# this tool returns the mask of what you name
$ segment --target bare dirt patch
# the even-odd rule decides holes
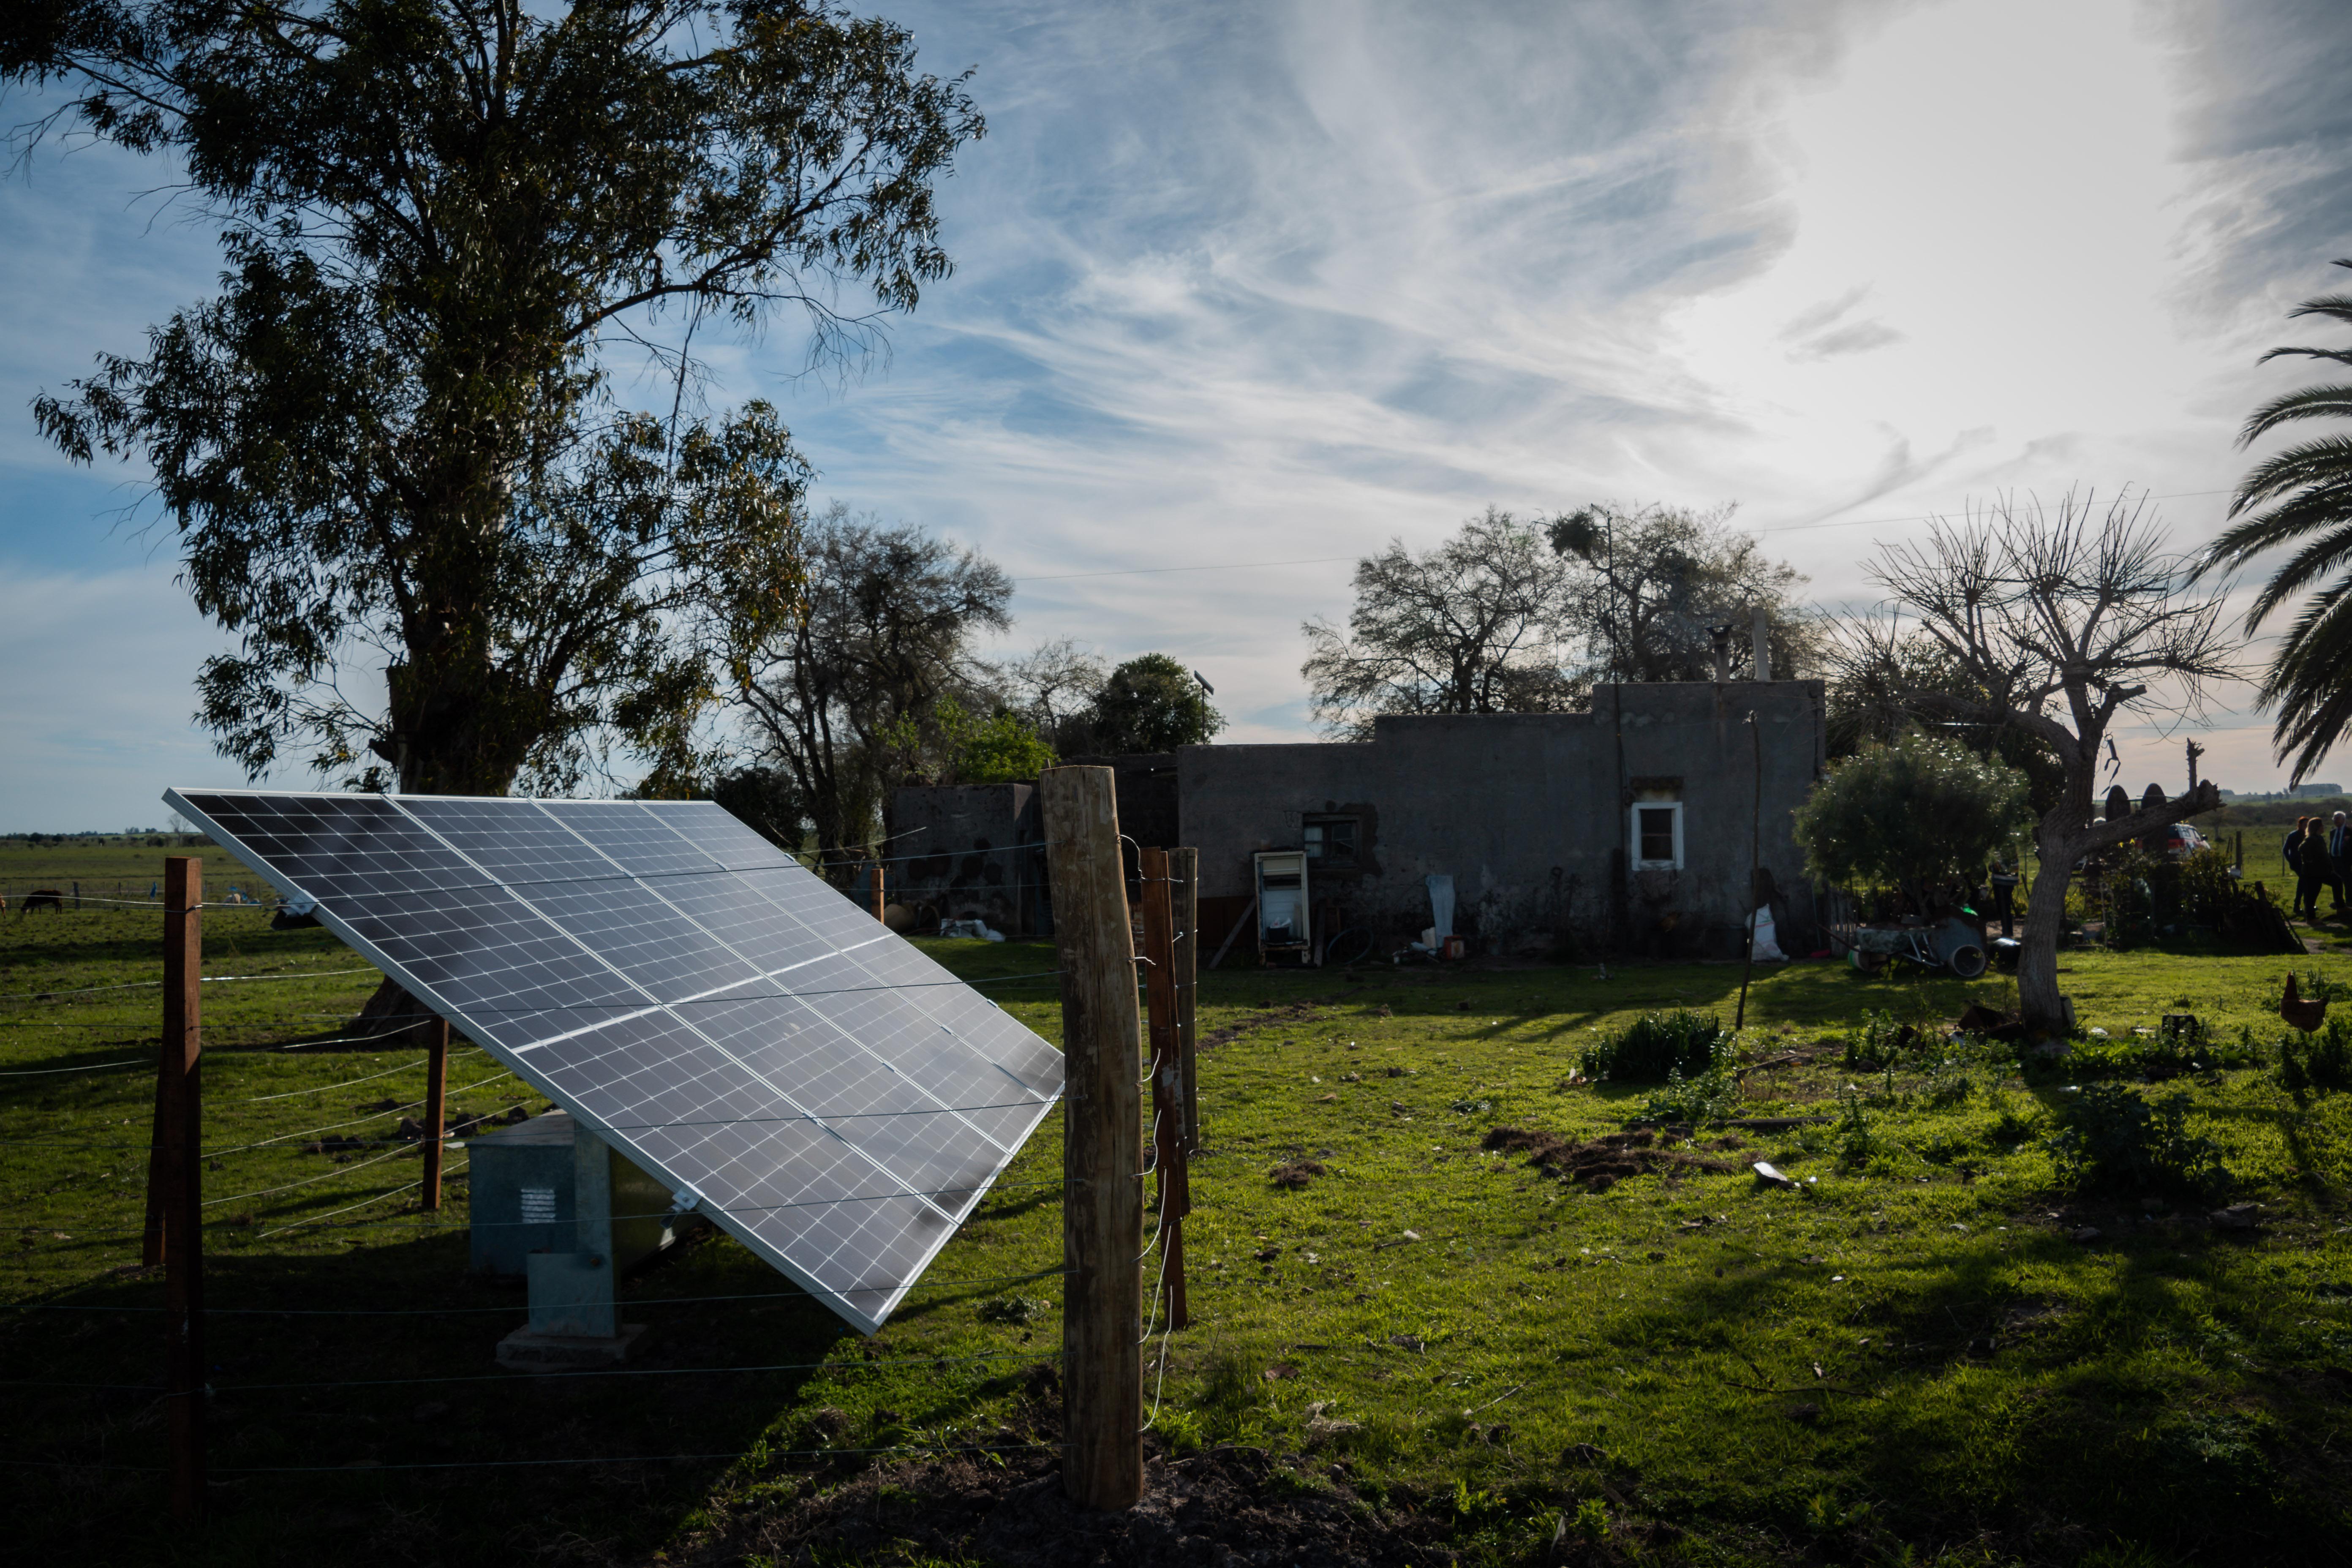
[[[1542,1130],[1498,1126],[1485,1136],[1482,1146],[1489,1151],[1525,1152],[1528,1163],[1566,1182],[1583,1184],[1594,1192],[1605,1191],[1624,1178],[1649,1173],[1731,1174],[1739,1169],[1734,1163],[1681,1149],[1660,1146],[1657,1133],[1645,1128],[1582,1141],[1567,1139]]]
[[[1225,1045],[1246,1035],[1283,1025],[1299,1025],[1318,1020],[1341,1001],[1361,994],[1368,987],[1359,986],[1319,1000],[1305,1000],[1279,1006],[1267,1002],[1228,1025],[1201,1037],[1198,1043],[1201,1049]]]
[[[961,1457],[879,1466],[831,1486],[816,1481],[791,1501],[753,1506],[723,1520],[716,1531],[662,1560],[672,1564],[713,1565],[759,1558],[782,1563],[984,1562],[1016,1568],[1243,1568],[1244,1563],[1330,1568],[1450,1563],[1434,1518],[1381,1510],[1355,1494],[1341,1465],[1327,1469],[1253,1448],[1221,1447],[1178,1460],[1155,1456],[1147,1462],[1145,1497],[1133,1510],[1114,1513],[1083,1511],[1064,1497],[1055,1455]]]

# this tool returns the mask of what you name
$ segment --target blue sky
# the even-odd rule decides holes
[[[1860,596],[1871,546],[1995,492],[2144,487],[2183,546],[2211,536],[2248,458],[2231,441],[2248,409],[2311,372],[2254,360],[2265,346],[2311,339],[2284,311],[2343,277],[2326,263],[2352,251],[2352,22],[2333,4],[1945,1],[1941,4],[1204,5],[985,4],[889,6],[940,73],[970,68],[991,128],[941,193],[946,240],[959,267],[854,374],[803,376],[803,344],[784,328],[717,350],[715,400],[774,399],[824,476],[817,493],[976,544],[1022,578],[1010,652],[1066,635],[1114,657],[1162,648],[1208,673],[1241,741],[1307,738],[1299,621],[1346,613],[1349,561],[1396,536],[1426,546],[1487,504],[1547,510],[1598,499],[1738,507],[1829,603]],[[209,226],[168,198],[169,167],[90,148],[41,153],[0,191],[0,827],[59,830],[158,821],[163,786],[233,778],[188,719],[194,666],[221,640],[185,604],[168,532],[140,521],[136,472],[71,469],[40,443],[26,405],[207,289],[218,267]],[[2206,772],[2240,789],[2275,782],[2257,717],[2217,711]],[[2178,739],[2127,737],[2126,783],[2179,782]]]

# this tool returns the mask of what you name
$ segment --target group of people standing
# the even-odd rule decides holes
[[[2340,912],[2345,907],[2347,879],[2352,878],[2352,826],[2347,826],[2347,814],[2339,809],[2329,818],[2301,816],[2283,846],[2283,857],[2296,879],[2294,916],[2315,921],[2318,918],[2317,898],[2323,886],[2330,892],[2332,910]]]

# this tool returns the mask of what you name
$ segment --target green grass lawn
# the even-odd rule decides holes
[[[1597,1194],[1481,1146],[1498,1126],[1580,1137],[1619,1130],[1650,1091],[1570,1081],[1593,1032],[1676,1005],[1732,1014],[1737,965],[1208,973],[1201,1099],[1206,1136],[1189,1237],[1193,1327],[1167,1340],[1156,1443],[1264,1446],[1307,1489],[1344,1464],[1359,1493],[1444,1520],[1465,1561],[1543,1561],[1559,1520],[1590,1559],[1736,1563],[2339,1562],[2345,1558],[2350,1118],[2341,1096],[2299,1109],[2262,1068],[2181,1077],[2148,1092],[2183,1091],[2267,1227],[2250,1236],[2209,1229],[2202,1205],[2067,1195],[2042,1143],[2058,1105],[2169,1011],[2273,1038],[2280,959],[2084,952],[2063,961],[2083,1019],[2109,1036],[2030,1082],[2002,1053],[1927,1051],[1884,1073],[1847,1068],[1838,1048],[1748,1074],[1746,1114],[1862,1114],[1867,1144],[1838,1124],[1737,1137],[1703,1130],[1687,1153],[1738,1168],[1635,1174]],[[257,1141],[324,1128],[381,1141],[423,1087],[418,1053],[273,1048],[336,1033],[374,978],[321,931],[270,933],[260,912],[209,911],[205,970],[272,978],[206,988],[209,1224],[215,1520],[199,1537],[175,1538],[162,1512],[161,1364],[160,1281],[137,1268],[156,1018],[152,988],[30,1002],[28,996],[155,978],[157,915],[121,909],[0,921],[0,1180],[9,1218],[0,1300],[81,1310],[5,1311],[8,1458],[61,1466],[0,1468],[12,1531],[36,1560],[246,1563],[373,1554],[415,1563],[684,1559],[866,1460],[806,1450],[1034,1441],[1053,1432],[1032,1371],[1055,1347],[1059,1300],[1058,1263],[1059,1123],[1050,1121],[883,1333],[862,1341],[729,1240],[697,1243],[629,1282],[627,1317],[651,1325],[632,1376],[533,1378],[499,1373],[492,1348],[520,1319],[521,1288],[467,1280],[463,1155],[441,1215],[415,1210],[415,1157],[389,1142],[337,1158]],[[1760,974],[1748,999],[1749,1056],[1766,1060],[1843,1033],[1868,1010],[1940,1019],[2000,984],[1921,983],[1804,963]],[[1047,946],[925,944],[973,979],[1052,968]],[[470,1110],[546,1104],[474,1053],[452,1065]],[[1059,1037],[1051,981],[990,988],[1024,1023]],[[1799,1194],[1759,1188],[1745,1169],[1761,1157],[1801,1181]],[[1293,1189],[1268,1173],[1305,1161],[1323,1168]]]

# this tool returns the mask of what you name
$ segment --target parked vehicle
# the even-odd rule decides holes
[[[2176,824],[2154,836],[2154,850],[2178,861],[2188,859],[2200,850],[2209,847],[2209,841],[2195,828],[2186,824]]]

